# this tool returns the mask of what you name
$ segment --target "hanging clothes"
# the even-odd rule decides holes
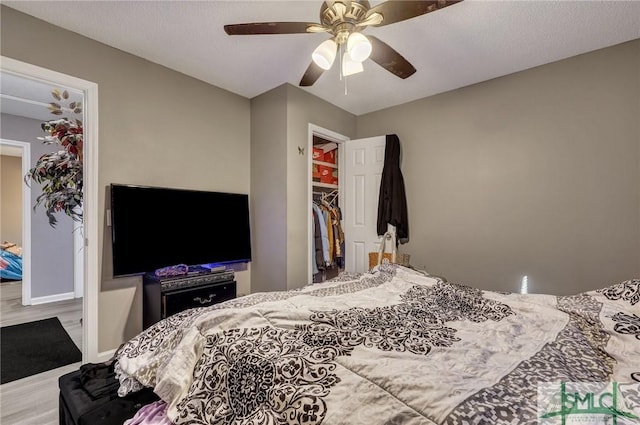
[[[331,264],[333,261],[335,250],[335,241],[333,233],[333,227],[332,216],[329,210],[326,206],[322,206],[321,209],[323,212],[327,228],[327,234],[329,249],[329,257]]]
[[[404,181],[400,167],[400,145],[398,136],[394,134],[386,135],[384,167],[382,172],[379,196],[377,228],[377,233],[379,236],[384,235],[387,231],[387,223],[396,227],[397,238],[400,243],[407,243],[409,235],[407,205]]]
[[[341,226],[342,214],[337,204],[337,191],[329,193],[314,193],[314,198],[312,206],[313,218],[313,228],[314,234],[312,247],[314,251],[312,257],[312,269],[314,273],[314,282],[323,281],[343,269],[345,264],[344,257],[344,233]]]
[[[320,272],[317,266],[317,251],[316,247],[317,241],[316,242],[317,237],[316,234],[319,233],[319,227],[317,227],[315,216],[315,214],[312,210],[311,216],[312,214],[312,221],[314,224],[314,236],[312,239],[311,260],[312,268],[312,275],[314,275]]]
[[[319,223],[321,239],[321,245],[323,257],[323,265],[329,264],[331,260],[329,254],[329,242],[326,223],[323,212],[318,205],[312,203],[313,210],[317,215]]]
[[[331,213],[333,218],[334,231],[335,247],[335,257],[336,264],[340,269],[344,269],[345,265],[344,256],[344,246],[345,240],[344,233],[341,226],[340,221],[342,217],[339,207],[337,207],[332,209]]]

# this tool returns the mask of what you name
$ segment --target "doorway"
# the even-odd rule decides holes
[[[22,264],[21,277],[22,281],[21,300],[21,305],[29,305],[31,297],[30,291],[31,285],[31,216],[30,212],[31,188],[27,185],[21,183],[20,198],[20,209],[19,220],[20,232],[20,236],[18,244],[22,251]],[[30,144],[25,142],[5,139],[0,139],[0,153],[4,156],[16,157],[20,158],[20,180],[26,173],[31,166],[31,153]],[[3,234],[3,241],[7,239],[6,234]],[[3,207],[6,202],[3,198]]]
[[[32,297],[32,288],[31,284],[32,272],[32,236],[36,236],[32,233],[31,219],[32,203],[31,186],[22,182],[21,187],[20,229],[21,238],[10,238],[10,242],[21,241],[18,245],[22,250],[22,290],[21,302],[22,306],[42,304],[73,298],[83,298],[83,273],[84,263],[82,241],[83,230],[81,224],[74,223],[70,240],[73,245],[73,291],[42,297]],[[31,158],[31,143],[16,140],[0,139],[0,151],[3,156],[19,158],[21,163],[20,180],[25,176],[32,165]],[[8,238],[4,234],[3,241]],[[4,108],[3,113],[8,112]]]
[[[99,360],[97,333],[98,329],[97,314],[99,281],[98,262],[99,258],[98,241],[98,197],[97,172],[98,134],[97,121],[98,93],[96,84],[91,82],[27,63],[4,57],[0,57],[2,64],[2,72],[9,75],[40,83],[44,83],[50,87],[65,87],[82,94],[84,102],[83,124],[84,140],[83,193],[83,234],[76,240],[84,248],[80,250],[82,273],[76,273],[82,285],[82,361],[85,363]],[[73,294],[77,294],[78,290],[74,287]],[[31,205],[25,210],[30,211]]]
[[[348,272],[365,272],[369,269],[368,252],[378,252],[381,238],[377,235],[377,215],[379,191],[382,172],[384,165],[384,156],[386,141],[386,135],[360,139],[352,139],[314,125],[309,124],[309,142],[308,151],[312,152],[314,136],[337,143],[338,147],[338,158],[339,182],[338,187],[339,207],[342,213],[342,226],[345,238],[344,255],[345,261],[344,270]],[[313,283],[313,241],[314,233],[311,219],[309,220],[308,267],[309,283]],[[313,201],[312,172],[312,156],[310,154],[308,178],[310,182],[309,193],[309,208],[308,217],[312,217],[311,205]]]
[[[308,159],[307,179],[308,183],[308,198],[307,203],[308,207],[307,218],[308,240],[308,253],[307,257],[308,269],[308,284],[314,283],[314,272],[313,261],[310,255],[315,255],[315,251],[311,249],[314,245],[314,239],[313,204],[314,184],[312,176],[313,164],[313,156],[314,138],[320,138],[326,141],[332,142],[337,144],[337,151],[338,151],[336,164],[338,172],[344,168],[344,162],[342,153],[343,144],[350,139],[346,136],[340,134],[313,124],[309,124],[307,153],[309,152]],[[338,207],[343,208],[344,185],[336,184]]]
[[[345,162],[344,171],[345,201],[344,222],[346,266],[346,271],[363,273],[369,270],[369,252],[378,252],[380,247],[381,239],[377,232],[378,205],[386,142],[386,136],[376,136],[368,138],[350,140],[345,145]]]

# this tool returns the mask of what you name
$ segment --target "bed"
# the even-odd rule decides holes
[[[115,356],[120,396],[150,386],[167,405],[167,415],[174,424],[388,424],[537,424],[540,414],[539,389],[566,382],[617,383],[617,405],[613,406],[619,424],[633,423],[640,414],[640,280],[630,280],[599,290],[568,296],[560,296],[490,292],[448,282],[398,265],[382,265],[365,274],[344,273],[333,280],[291,291],[254,294],[209,307],[184,311],[157,323],[123,345]]]
[[[22,280],[22,249],[14,243],[5,241],[5,242],[0,243],[0,278],[3,280]]]

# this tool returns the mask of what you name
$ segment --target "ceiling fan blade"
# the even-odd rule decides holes
[[[322,74],[323,74],[324,70],[312,61],[306,71],[301,80],[299,84],[301,86],[309,86],[313,85]]]
[[[327,32],[331,29],[319,24],[312,24],[308,26],[306,31],[309,33],[314,33]]]
[[[378,27],[391,24],[419,16],[460,2],[463,0],[389,0],[369,9],[367,16],[370,16],[375,13],[380,13],[383,17],[383,21],[378,24],[371,24]]]
[[[378,25],[382,23],[384,18],[383,17],[380,13],[374,12],[375,13],[368,14],[368,16],[363,21],[356,23],[356,27],[371,26],[373,26]]]
[[[405,79],[414,74],[416,70],[411,63],[407,61],[404,57],[391,47],[377,38],[369,35],[367,37],[372,45],[372,51],[369,58],[390,72],[403,79]]]
[[[225,32],[229,35],[247,35],[270,34],[290,34],[314,32],[318,32],[319,25],[315,23],[297,22],[266,22],[262,23],[249,23],[225,25],[224,28]]]

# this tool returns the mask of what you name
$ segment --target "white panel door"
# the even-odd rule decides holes
[[[345,270],[352,272],[364,272],[368,270],[368,252],[378,250],[380,245],[379,238],[377,234],[377,217],[380,182],[384,163],[384,156],[386,136],[377,136],[369,138],[350,140],[344,143],[344,183],[340,182],[344,195],[344,216],[343,227],[345,235]]]

